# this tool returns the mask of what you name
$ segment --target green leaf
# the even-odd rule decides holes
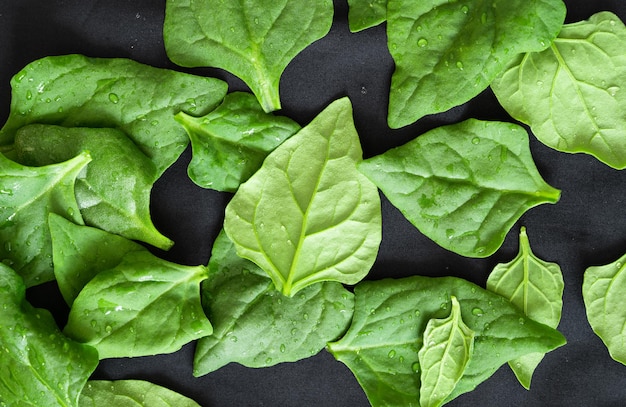
[[[386,21],[387,9],[387,0],[348,0],[349,8],[349,12],[348,16],[350,29],[353,32],[361,31],[378,25]]]
[[[81,393],[79,403],[79,407],[101,407],[105,406],[124,407],[201,407],[196,402],[184,396],[166,388],[146,381],[136,380],[119,380],[115,381],[95,380],[90,380]]]
[[[254,262],[269,274],[278,290],[289,297],[310,284],[322,281],[336,281],[351,285],[360,281],[368,272],[376,257],[381,238],[381,218],[380,199],[376,186],[356,170],[356,163],[363,159],[358,135],[354,127],[351,104],[346,97],[331,104],[307,126],[283,143],[267,157],[262,166],[247,182],[242,185],[226,208],[224,225],[226,233],[235,244],[238,255]]]
[[[536,257],[531,249],[526,231],[522,226],[519,237],[519,253],[511,262],[497,265],[490,275],[487,281],[487,289],[508,299],[520,310],[531,319],[556,329],[561,318],[562,306],[562,298],[564,287],[563,275],[558,264],[546,262]],[[533,372],[545,355],[540,353],[525,355],[520,358],[510,361],[509,364],[519,381],[525,388],[529,390]]]
[[[475,333],[463,322],[459,302],[453,295],[451,301],[451,312],[448,318],[442,319],[433,319],[429,320],[424,331],[422,347],[418,353],[418,359],[421,370],[420,407],[436,407],[441,406],[454,389],[457,383],[462,377],[473,351]]]
[[[468,257],[488,257],[500,247],[508,231],[520,216],[529,209],[540,204],[557,202],[561,192],[545,183],[534,164],[528,144],[528,135],[522,127],[513,124],[497,122],[487,122],[471,119],[461,123],[436,128],[406,144],[364,161],[358,168],[373,181],[396,207],[423,233],[444,248]]]
[[[561,29],[567,9],[561,0],[503,0],[485,1],[463,0],[450,2],[439,0],[416,1],[410,0],[388,0],[387,17],[387,28],[389,49],[396,65],[391,84],[388,121],[391,128],[398,128],[412,123],[426,115],[442,112],[468,101],[488,87],[490,83],[503,69],[510,59],[523,52],[539,51],[547,48]]]
[[[125,237],[129,239],[144,241],[162,249],[169,249],[174,243],[158,231],[153,224],[150,215],[150,195],[152,186],[157,178],[156,169],[154,165],[123,132],[115,129],[103,128],[66,128],[57,126],[33,124],[20,128],[16,135],[14,151],[20,163],[35,166],[47,165],[68,160],[83,151],[89,151],[92,158],[84,173],[78,177],[75,187],[76,198],[85,223]]]
[[[176,64],[187,67],[211,66],[224,69],[239,77],[249,86],[266,112],[280,109],[279,82],[282,73],[294,57],[312,43],[326,35],[330,29],[333,17],[333,0],[293,0],[232,2],[225,4],[220,0],[167,0],[164,27],[164,43],[169,58]]]
[[[582,292],[588,320],[593,330],[603,341],[613,359],[626,365],[626,309],[623,305],[624,293],[626,293],[626,254],[608,265],[589,267],[584,274]]]
[[[77,225],[58,215],[50,214],[48,222],[51,236],[54,272],[58,286],[67,304],[71,306],[74,300],[86,284],[100,272],[113,268],[119,264],[127,253],[133,251],[147,251],[144,247],[134,242],[117,235],[112,234],[97,228]]]
[[[427,322],[434,318],[444,318],[450,314],[450,300],[453,295],[459,300],[462,318],[466,325],[475,332],[474,350],[463,376],[447,400],[469,391],[488,378],[507,361],[528,353],[549,351],[565,343],[563,336],[557,331],[527,318],[504,298],[464,280],[452,277],[436,278],[416,276],[397,280],[363,281],[355,287],[355,311],[351,327],[341,340],[329,344],[329,349],[334,356],[349,367],[361,385],[373,406],[417,406],[420,398],[420,367],[418,355]]]
[[[0,404],[4,406],[35,407],[62,407],[77,406],[79,395],[85,383],[98,364],[98,353],[91,347],[74,342],[61,333],[52,316],[47,310],[34,308],[25,299],[25,286],[21,278],[9,267],[0,263],[0,294],[3,304],[0,308],[0,368],[3,373],[0,382]]]
[[[0,132],[0,145],[12,144],[17,129],[31,123],[57,124],[67,127],[110,127],[122,129],[154,163],[159,175],[176,160],[188,144],[188,136],[172,116],[182,110],[195,114],[204,114],[216,107],[226,94],[227,84],[217,79],[200,77],[164,69],[155,68],[126,59],[89,58],[79,55],[45,57],[30,64],[12,78],[12,100],[10,117]]]
[[[492,88],[501,104],[513,118],[529,125],[538,139],[547,146],[563,152],[591,154],[605,164],[618,169],[626,168],[626,141],[623,130],[626,125],[626,28],[617,16],[609,12],[602,12],[592,16],[589,20],[565,25],[548,50],[520,55],[507,66],[505,71],[492,83]]]
[[[247,180],[261,165],[265,157],[281,143],[300,129],[299,125],[289,118],[265,113],[252,94],[240,92],[228,94],[222,104],[215,110],[202,117],[194,117],[182,112],[176,115],[176,120],[184,126],[191,140],[193,155],[188,168],[188,173],[191,180],[201,187],[222,191],[235,192],[241,183]]]
[[[203,306],[214,327],[213,335],[198,340],[194,363],[194,375],[199,376],[216,370],[230,362],[236,362],[249,367],[263,367],[284,362],[293,362],[315,355],[326,346],[327,342],[337,339],[346,331],[351,320],[354,303],[353,295],[338,283],[330,282],[315,284],[305,288],[292,298],[286,297],[276,291],[272,282],[264,272],[253,263],[237,256],[233,244],[223,232],[216,239],[209,264],[210,276],[202,285]]]
[[[63,163],[41,167],[29,167],[18,164],[0,155],[0,242],[0,259],[15,270],[22,276],[27,287],[43,283],[54,279],[50,235],[47,223],[49,213],[56,213],[79,223],[83,223],[74,193],[74,183],[77,176],[92,158],[86,153],[81,154]]]
[[[93,346],[98,350],[101,359],[117,357],[129,357],[168,353],[179,350],[184,344],[212,333],[212,328],[201,307],[199,283],[207,277],[206,266],[191,267],[168,262],[143,251],[131,251],[124,256],[121,263],[112,269],[100,272],[85,286],[73,303],[64,332],[70,337]]]

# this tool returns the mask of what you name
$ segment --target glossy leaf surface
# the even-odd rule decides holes
[[[241,183],[247,180],[261,165],[265,157],[286,139],[298,131],[300,127],[295,121],[283,116],[276,116],[264,112],[252,93],[235,92],[226,96],[222,104],[213,111],[202,117],[195,117],[182,112],[176,115],[176,120],[184,126],[190,138],[193,154],[188,169],[189,178],[199,186],[222,191],[235,192]]]
[[[350,29],[353,32],[361,31],[375,26],[380,24],[386,20],[387,10],[387,0],[348,0],[349,8],[349,12],[348,16]]]
[[[454,295],[459,301],[462,318],[466,325],[475,332],[474,348],[472,357],[463,375],[448,400],[471,390],[488,378],[507,361],[531,352],[546,352],[564,344],[565,340],[561,334],[551,328],[528,319],[504,298],[464,280],[452,277],[434,278],[416,276],[397,280],[364,281],[355,286],[355,311],[352,324],[342,339],[329,345],[329,349],[337,359],[347,365],[359,381],[372,405],[377,406],[417,406],[420,398],[420,366],[418,356],[427,322],[434,318],[444,318],[450,314],[450,298]]]
[[[387,17],[387,29],[389,49],[396,65],[391,84],[388,121],[391,128],[398,128],[412,123],[426,115],[442,112],[468,101],[488,87],[490,83],[503,69],[506,63],[520,53],[546,49],[562,27],[566,10],[562,0],[506,0],[484,1],[463,0],[451,2],[439,0],[416,1],[410,0],[388,0]]]
[[[527,132],[521,127],[513,124],[498,122],[487,122],[471,119],[461,123],[440,127],[430,131],[404,145],[362,162],[358,168],[373,181],[393,204],[424,234],[443,247],[462,255],[472,257],[486,257],[495,252],[501,245],[508,231],[519,217],[529,209],[540,204],[557,202],[560,192],[547,184],[538,172],[530,153]]]
[[[333,17],[333,0],[293,0],[229,2],[218,0],[167,0],[164,28],[164,41],[168,56],[176,64],[187,67],[211,66],[221,68],[239,77],[249,86],[266,112],[280,109],[279,82],[283,71],[294,57],[312,43],[326,35],[330,29]]]
[[[562,299],[564,287],[563,275],[558,264],[544,261],[535,256],[531,249],[525,228],[521,228],[519,239],[519,253],[511,262],[497,265],[490,275],[487,281],[487,289],[509,299],[520,310],[531,319],[556,329],[560,321],[563,303]],[[529,354],[508,363],[520,382],[525,388],[529,389],[533,372],[543,358],[544,354]]]
[[[81,393],[79,403],[79,407],[101,407],[105,406],[118,407],[201,407],[196,402],[180,394],[161,386],[146,381],[138,380],[119,380],[115,381],[97,380],[90,380]]]
[[[529,53],[518,56],[492,84],[492,88],[504,108],[516,119],[529,125],[538,139],[549,147],[565,152],[590,154],[613,168],[621,169],[626,168],[626,139],[624,135],[626,120],[626,28],[617,16],[609,12],[602,12],[592,16],[589,20],[565,25],[550,48],[540,53]]]
[[[227,207],[224,225],[226,233],[235,244],[238,255],[254,262],[269,274],[279,291],[289,297],[308,285],[322,281],[336,281],[348,284],[355,284],[367,274],[376,257],[381,238],[380,200],[376,186],[356,170],[356,165],[363,157],[358,136],[354,127],[350,101],[345,98],[331,104],[307,126],[282,144],[267,157],[262,166],[248,181],[241,186]]]
[[[222,232],[215,242],[209,266],[210,277],[202,284],[203,305],[214,328],[213,334],[198,341],[194,363],[194,374],[198,376],[211,372],[231,362],[236,362],[249,367],[263,367],[285,362],[293,362],[315,355],[326,346],[327,342],[337,339],[346,331],[351,320],[354,303],[353,295],[338,283],[330,282],[315,284],[303,289],[293,297],[285,297],[276,290],[270,278],[252,262],[238,257],[233,244]]]

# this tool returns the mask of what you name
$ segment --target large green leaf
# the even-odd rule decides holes
[[[222,232],[215,242],[209,266],[210,276],[202,285],[203,304],[214,329],[213,334],[198,341],[194,363],[194,374],[198,376],[211,372],[231,362],[236,362],[249,367],[261,367],[300,360],[314,355],[324,348],[327,342],[337,339],[346,331],[351,320],[354,304],[353,295],[338,283],[330,282],[319,283],[305,288],[292,298],[285,297],[277,291],[268,276],[252,262],[237,257],[233,243]]]
[[[146,242],[162,249],[169,249],[173,242],[158,231],[153,224],[150,215],[150,194],[152,186],[157,177],[155,166],[122,131],[108,128],[68,128],[51,125],[32,124],[22,127],[17,132],[14,151],[20,163],[35,166],[47,165],[68,160],[83,151],[89,151],[92,159],[85,171],[77,178],[75,192],[79,208],[85,223],[128,238]]]
[[[79,407],[101,407],[105,406],[118,407],[201,407],[196,402],[184,396],[166,388],[146,381],[138,380],[119,380],[115,381],[95,380],[90,380],[82,391],[79,401]]]
[[[261,165],[265,157],[281,143],[300,129],[299,125],[289,118],[265,113],[252,94],[240,92],[235,92],[226,96],[222,104],[213,111],[202,117],[195,117],[182,112],[176,115],[176,119],[184,126],[191,140],[193,155],[188,170],[189,178],[199,186],[222,191],[235,192],[241,183],[247,180]]]
[[[561,317],[564,282],[559,264],[546,262],[536,257],[531,249],[525,228],[521,228],[519,239],[519,253],[511,262],[497,265],[490,275],[487,281],[487,289],[508,299],[531,319],[556,329]],[[543,358],[543,353],[525,355],[508,363],[520,382],[525,388],[529,389],[533,372]]]
[[[544,182],[536,168],[529,150],[527,132],[521,127],[513,124],[497,122],[487,122],[471,119],[461,123],[436,128],[406,144],[364,161],[359,165],[359,169],[377,184],[390,201],[423,233],[443,247],[465,256],[484,257],[491,255],[500,247],[509,229],[524,212],[539,204],[556,202],[561,193]]]
[[[0,405],[22,407],[64,407],[77,406],[80,392],[99,362],[97,352],[91,347],[74,342],[61,333],[49,311],[32,307],[25,299],[25,287],[21,278],[9,267],[0,262],[0,296],[2,303],[0,310],[0,368],[2,372],[0,383]]]
[[[448,400],[471,390],[488,378],[507,361],[531,352],[546,352],[564,344],[565,340],[559,332],[527,318],[504,298],[464,280],[452,277],[436,278],[416,276],[397,280],[390,279],[361,282],[355,288],[355,311],[351,327],[341,340],[329,344],[329,349],[337,359],[346,364],[355,375],[373,406],[417,406],[420,398],[420,367],[418,356],[427,322],[434,318],[444,318],[450,314],[450,303],[452,295],[459,300],[463,322],[475,333],[473,353],[463,375]]]
[[[425,115],[442,112],[468,101],[488,87],[490,83],[502,70],[507,63],[519,53],[545,50],[560,31],[567,10],[561,0],[461,0],[457,1],[437,0],[388,0],[387,19],[387,29],[389,49],[396,65],[392,79],[389,106],[389,125],[393,128],[398,128],[412,123]]]
[[[123,257],[122,262],[112,269],[100,272],[86,285],[73,302],[64,332],[70,337],[93,346],[97,349],[101,358],[141,356],[174,352],[190,341],[211,334],[212,328],[201,307],[199,283],[207,277],[207,269],[203,266],[190,267],[167,262],[156,257],[146,251],[130,251]]]
[[[588,153],[610,166],[619,169],[626,168],[626,138],[624,134],[626,121],[626,28],[617,16],[609,12],[603,12],[593,15],[589,20],[565,25],[549,49],[544,51],[519,55],[491,85],[502,106],[516,119],[529,125],[539,141],[557,150],[573,153]]]
[[[270,275],[278,290],[289,297],[310,284],[322,281],[335,281],[350,284],[360,281],[368,272],[376,257],[381,238],[380,198],[376,186],[356,170],[356,165],[362,158],[360,143],[354,126],[350,101],[345,98],[332,103],[307,126],[283,143],[267,157],[259,171],[241,186],[227,207],[224,225],[227,234],[235,244],[238,255],[254,262]]]
[[[204,114],[216,107],[226,94],[228,84],[213,78],[206,78],[145,65],[126,59],[89,58],[81,55],[49,56],[31,63],[13,77],[11,111],[8,121],[0,131],[0,145],[11,144],[19,128],[30,123],[58,124],[67,127],[113,127],[122,129],[155,164],[159,175],[176,160],[188,144],[188,136],[172,116],[182,110],[195,114]]]
[[[387,10],[387,0],[348,0],[349,8],[349,14],[348,14],[350,30],[353,32],[361,31],[378,25],[386,20]]]
[[[49,213],[56,213],[79,223],[83,223],[75,198],[74,187],[75,179],[92,158],[86,153],[82,153],[63,163],[39,167],[29,167],[18,164],[0,155],[0,243],[0,259],[19,273],[28,287],[43,283],[54,279],[52,263],[52,252],[49,229],[47,223]]]
[[[310,44],[326,35],[330,29],[333,17],[333,0],[277,0],[272,2],[257,0],[226,2],[222,0],[167,0],[164,27],[164,41],[168,56],[175,63],[186,67],[209,66],[225,69],[242,79],[251,89],[266,112],[280,109],[279,80],[284,70],[293,58]]]

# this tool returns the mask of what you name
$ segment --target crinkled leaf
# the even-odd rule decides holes
[[[447,400],[469,391],[488,378],[503,364],[512,359],[531,352],[547,352],[565,343],[563,336],[557,331],[527,318],[504,298],[481,288],[465,280],[451,277],[437,278],[415,276],[396,280],[364,281],[355,286],[355,311],[352,324],[342,339],[329,345],[329,349],[337,359],[346,364],[355,375],[373,406],[417,406],[420,398],[420,368],[418,356],[427,322],[434,318],[444,318],[449,315],[450,297],[455,296],[459,301],[463,322],[475,332],[474,350],[463,376]]]
[[[198,340],[194,363],[194,374],[198,376],[211,372],[231,362],[236,362],[249,367],[261,367],[300,360],[318,353],[330,341],[335,340],[346,331],[351,319],[354,305],[353,295],[338,283],[328,282],[313,285],[305,288],[292,298],[285,297],[277,291],[268,276],[252,262],[238,257],[233,244],[222,232],[216,239],[209,264],[210,276],[202,285],[203,304],[214,329],[213,335]]]
[[[12,100],[10,117],[0,132],[0,145],[11,144],[19,128],[30,123],[58,124],[67,127],[113,127],[122,129],[155,164],[159,175],[176,160],[188,144],[188,138],[184,131],[174,119],[174,115],[182,110],[196,114],[204,114],[216,107],[226,94],[227,84],[217,79],[201,77],[145,65],[126,59],[89,58],[81,55],[48,56],[30,64],[12,78]]]
[[[592,16],[589,20],[565,25],[549,49],[544,51],[519,55],[491,85],[503,108],[516,119],[529,125],[538,139],[549,147],[565,152],[590,154],[611,167],[619,169],[626,168],[626,140],[624,133],[626,120],[626,28],[617,16],[609,12],[602,12]]]
[[[0,242],[0,260],[9,265],[21,275],[27,287],[43,283],[54,279],[52,263],[52,252],[49,229],[47,223],[49,213],[56,213],[79,223],[83,222],[75,199],[74,188],[75,178],[91,159],[87,153],[81,153],[76,157],[62,163],[40,167],[29,167],[18,164],[0,155]]]
[[[61,333],[49,311],[32,307],[24,298],[25,288],[23,281],[12,269],[0,262],[0,296],[3,304],[0,308],[0,368],[3,373],[0,382],[0,404],[6,406],[33,407],[62,407],[77,406],[80,392],[99,362],[97,352],[91,347],[72,341]]]
[[[375,26],[380,24],[386,20],[387,8],[387,0],[348,0],[349,8],[349,14],[348,14],[350,30],[353,32],[361,31]]]
[[[485,1],[463,0],[450,2],[446,0],[388,0],[387,27],[389,49],[396,65],[392,79],[389,106],[389,125],[393,128],[399,128],[412,123],[425,115],[442,112],[468,101],[488,87],[491,81],[501,72],[508,61],[520,53],[546,49],[562,27],[566,11],[565,6],[561,0],[505,0]]]
[[[265,113],[252,94],[240,92],[228,94],[222,104],[213,111],[202,117],[194,117],[182,112],[176,115],[176,120],[184,126],[191,140],[193,155],[188,170],[189,178],[199,186],[222,191],[235,192],[241,183],[247,180],[261,165],[265,157],[286,139],[298,131],[301,127],[289,118]]]
[[[199,283],[207,277],[206,266],[193,267],[175,264],[160,259],[146,251],[131,251],[124,256],[121,263],[112,269],[99,273],[88,283],[74,300],[64,332],[70,337],[93,346],[98,350],[101,358],[141,356],[174,352],[190,341],[211,334],[212,328],[201,307]]]
[[[138,380],[120,380],[114,381],[96,380],[92,380],[87,383],[80,396],[79,403],[79,407],[101,407],[105,406],[118,407],[201,407],[196,402],[180,394],[161,386],[146,381]]]
[[[280,109],[279,80],[284,70],[294,57],[310,44],[326,35],[330,29],[333,17],[333,0],[293,0],[230,2],[225,3],[221,0],[167,0],[164,27],[164,41],[168,56],[176,64],[187,67],[209,66],[225,69],[242,79],[250,88],[266,112]]]
[[[526,131],[521,127],[513,124],[497,122],[487,122],[470,119],[462,123],[436,128],[406,144],[364,161],[359,165],[359,169],[377,184],[390,201],[423,233],[444,248],[468,257],[487,257],[500,247],[508,231],[520,216],[529,209],[540,204],[556,202],[560,195],[559,191],[546,184],[538,172],[531,155]]]
[[[121,262],[126,253],[133,251],[147,251],[144,247],[134,242],[117,235],[112,234],[97,228],[77,225],[58,215],[50,214],[48,222],[52,243],[52,253],[54,268],[54,273],[59,289],[68,305],[71,305],[85,285],[100,272],[113,268]]]
[[[520,310],[531,319],[556,329],[561,318],[564,283],[561,270],[558,264],[544,261],[536,257],[531,249],[525,228],[521,228],[519,239],[519,253],[511,262],[497,265],[490,275],[487,281],[487,289],[509,299]],[[520,383],[529,390],[533,372],[543,358],[545,354],[530,354],[508,362]]]
[[[451,300],[451,311],[449,317],[442,319],[431,319],[427,324],[423,336],[422,347],[418,353],[419,364],[421,369],[420,407],[437,407],[442,405],[445,400],[452,392],[458,382],[462,377],[473,352],[475,333],[463,321],[458,300],[452,295]]]
[[[224,227],[229,237],[235,244],[238,255],[254,262],[269,274],[279,291],[289,297],[308,285],[322,281],[335,281],[350,284],[360,281],[368,272],[376,257],[381,238],[380,198],[376,186],[356,170],[356,165],[362,158],[360,143],[354,126],[350,101],[345,98],[333,103],[307,126],[283,143],[267,157],[262,166],[237,192],[226,208]]]
[[[152,186],[157,177],[155,166],[122,131],[108,128],[68,128],[51,125],[32,124],[20,128],[16,135],[14,151],[19,161],[25,165],[42,166],[65,161],[84,151],[89,151],[92,159],[85,171],[77,179],[75,189],[76,198],[85,223],[128,238],[146,242],[162,249],[170,249],[172,241],[160,233],[153,224],[150,215],[150,194]]]

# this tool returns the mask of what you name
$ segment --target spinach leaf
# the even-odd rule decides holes
[[[74,193],[74,183],[77,176],[92,158],[85,152],[63,163],[41,167],[29,167],[18,164],[0,155],[0,243],[0,259],[19,273],[28,288],[54,279],[50,237],[47,221],[49,213],[55,213],[69,218],[78,223],[83,223]]]
[[[164,41],[168,56],[176,64],[187,67],[210,66],[224,69],[239,77],[249,86],[266,112],[280,109],[279,80],[284,70],[293,58],[310,44],[326,35],[330,29],[333,17],[333,0],[293,0],[230,2],[226,4],[221,0],[167,0],[164,27]]]
[[[350,29],[353,32],[361,31],[375,26],[380,24],[386,20],[387,8],[387,0],[348,0],[349,8],[349,12],[348,16]]]
[[[54,273],[58,287],[67,304],[71,306],[74,300],[85,285],[100,272],[113,268],[121,262],[126,253],[133,251],[147,251],[144,247],[132,241],[117,235],[112,234],[97,228],[77,225],[58,215],[50,214],[48,222],[52,244],[52,255],[54,267]]]
[[[326,282],[312,285],[305,288],[292,298],[282,296],[265,273],[252,262],[238,257],[233,244],[222,231],[215,242],[209,266],[209,277],[202,285],[203,306],[214,327],[213,334],[198,340],[194,363],[194,375],[199,376],[216,370],[230,362],[236,362],[249,367],[262,367],[284,362],[292,362],[309,357],[323,349],[328,341],[335,340],[346,331],[351,320],[354,304],[353,295],[338,283]]]
[[[264,112],[252,93],[235,92],[226,96],[222,104],[213,111],[202,117],[194,117],[181,112],[175,116],[176,120],[184,126],[191,140],[193,155],[188,168],[188,173],[191,180],[201,187],[222,191],[235,192],[241,183],[247,180],[260,166],[267,155],[286,139],[298,131],[300,127],[295,121],[283,116],[275,116]]]
[[[624,340],[626,333],[626,309],[623,304],[624,294],[626,290],[626,272],[626,254],[615,261],[606,265],[590,267],[584,273],[582,292],[588,320],[593,330],[603,341],[613,359],[626,365],[626,344]]]
[[[81,342],[94,346],[98,351],[101,359],[117,357],[132,357],[174,352],[190,341],[211,334],[212,328],[201,307],[199,283],[207,277],[207,269],[203,266],[193,267],[175,264],[160,259],[146,251],[129,251],[116,267],[99,273],[86,285],[73,302],[64,332],[69,336]]]
[[[475,332],[474,350],[463,376],[447,400],[469,391],[488,378],[504,363],[527,353],[549,351],[565,343],[563,336],[557,331],[527,318],[504,298],[481,288],[467,281],[453,277],[433,278],[415,276],[397,280],[363,281],[355,287],[355,311],[352,324],[343,338],[328,345],[330,352],[340,361],[346,364],[355,375],[373,406],[417,406],[420,398],[420,367],[418,355],[427,322],[434,318],[443,318],[449,314],[450,297],[455,296],[459,301],[462,318],[466,325]]]
[[[146,381],[138,380],[119,380],[115,381],[95,380],[90,380],[82,391],[79,401],[79,407],[100,407],[104,406],[125,407],[201,407],[196,402],[184,396],[166,388]]]
[[[31,123],[57,124],[67,127],[113,127],[122,129],[154,163],[159,175],[175,161],[189,143],[185,132],[172,116],[182,110],[197,114],[204,114],[216,107],[226,94],[227,84],[217,79],[200,77],[164,69],[155,68],[125,59],[90,58],[80,55],[48,56],[31,63],[13,77],[11,111],[8,120],[0,132],[0,145],[12,144],[17,129]]]
[[[9,267],[0,262],[0,296],[3,304],[0,308],[0,368],[2,372],[0,383],[0,405],[25,407],[30,406],[62,407],[77,406],[79,395],[85,383],[98,364],[98,354],[92,347],[77,343],[64,336],[58,328],[52,316],[48,311],[32,307],[25,299],[25,286],[21,278]]]
[[[80,211],[85,223],[128,238],[146,242],[162,249],[169,249],[173,242],[157,231],[150,217],[150,194],[152,186],[157,177],[155,166],[122,131],[108,128],[66,128],[57,126],[33,124],[18,129],[15,140],[15,153],[21,164],[37,166],[47,165],[68,160],[83,151],[89,151],[92,159],[85,171],[76,179],[75,192]]]
[[[376,257],[381,238],[381,219],[380,198],[375,185],[356,170],[356,163],[362,160],[362,152],[353,121],[351,103],[346,97],[332,103],[307,126],[283,143],[266,158],[262,166],[237,192],[226,208],[224,227],[229,237],[235,244],[238,255],[254,262],[269,274],[278,290],[289,297],[310,284],[322,281],[335,281],[350,284],[360,281],[368,272]]]
[[[561,317],[564,282],[559,264],[546,262],[536,257],[531,249],[525,227],[522,227],[519,237],[519,253],[511,262],[497,265],[490,275],[487,281],[487,289],[509,299],[520,310],[531,319],[556,329]],[[527,354],[515,360],[509,361],[509,365],[522,385],[529,390],[533,372],[545,355],[543,353]]]
[[[455,296],[451,296],[451,313],[446,319],[431,319],[427,324],[423,336],[423,344],[418,354],[418,360],[421,368],[420,407],[436,407],[441,406],[454,389],[457,383],[462,377],[473,351],[475,333],[463,322],[459,303]]]
[[[513,124],[498,122],[487,122],[471,119],[464,122],[434,129],[406,144],[364,161],[358,166],[361,171],[377,184],[390,201],[423,233],[444,248],[468,257],[487,257],[500,247],[508,230],[525,211],[539,204],[556,202],[560,195],[559,191],[546,184],[536,169],[529,150],[527,132],[521,127]]]
[[[442,112],[469,100],[488,87],[490,83],[503,69],[506,63],[520,53],[546,49],[559,32],[565,18],[566,8],[561,0],[504,0],[484,1],[462,0],[453,2],[438,0],[415,1],[411,0],[388,0],[387,17],[388,46],[396,65],[391,84],[388,121],[391,128],[399,128],[414,122],[425,115]]]
[[[533,132],[540,141],[550,147],[563,152],[591,154],[605,164],[618,169],[626,168],[626,143],[623,132],[626,124],[626,56],[623,51],[626,46],[626,28],[617,16],[609,12],[602,12],[594,15],[587,21],[564,25],[557,38],[546,51],[519,55],[491,85],[501,105],[516,119],[530,125]]]

